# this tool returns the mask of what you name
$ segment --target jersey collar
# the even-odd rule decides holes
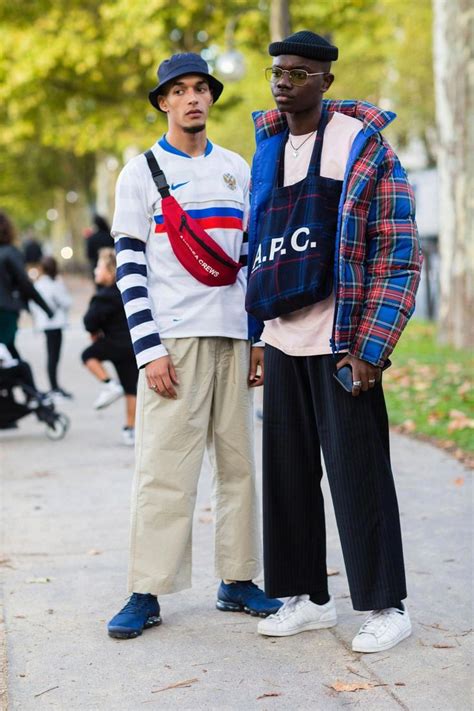
[[[167,140],[166,135],[162,135],[164,136],[158,141],[158,145],[164,150],[168,152],[181,157],[188,158],[192,159],[193,157],[181,151],[170,144]],[[213,145],[209,139],[207,139],[206,148],[205,147],[204,157],[207,157],[211,152],[213,148]]]

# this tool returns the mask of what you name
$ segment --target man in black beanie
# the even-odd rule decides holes
[[[320,484],[322,475],[321,448],[324,456],[354,609],[372,611],[353,641],[353,651],[374,652],[389,649],[411,634],[411,623],[404,600],[406,588],[398,505],[390,463],[388,424],[381,379],[389,357],[413,311],[422,260],[414,217],[414,198],[404,170],[380,132],[396,116],[360,101],[326,101],[322,97],[332,84],[331,62],[337,60],[338,49],[311,31],[302,31],[268,47],[274,64],[265,71],[278,109],[254,114],[257,144],[252,173],[253,188],[249,232],[249,283],[246,307],[254,318],[252,336],[266,342],[263,438],[263,480],[265,584],[267,595],[290,598],[277,613],[260,622],[257,630],[263,635],[284,636],[337,624],[334,599],[328,594],[324,508]]]

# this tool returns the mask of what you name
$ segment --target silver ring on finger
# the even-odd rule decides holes
[[[374,377],[373,379],[369,379],[368,382],[370,384],[375,384],[376,380]]]
[[[156,392],[158,388],[159,387],[155,384],[151,386],[150,385],[150,389],[151,389]]]
[[[358,388],[360,388],[362,384],[362,381],[358,380],[357,381],[353,381],[353,387]]]

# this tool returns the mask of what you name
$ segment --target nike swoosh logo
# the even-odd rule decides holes
[[[189,183],[191,181],[188,181],[184,182],[176,184],[171,183],[171,190],[175,190]]]

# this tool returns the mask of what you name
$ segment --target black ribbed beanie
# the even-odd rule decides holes
[[[338,48],[332,45],[324,38],[308,30],[304,30],[295,33],[286,38],[281,41],[274,42],[269,45],[269,53],[271,56],[290,55],[295,55],[311,59],[322,61],[335,61],[338,57]]]

